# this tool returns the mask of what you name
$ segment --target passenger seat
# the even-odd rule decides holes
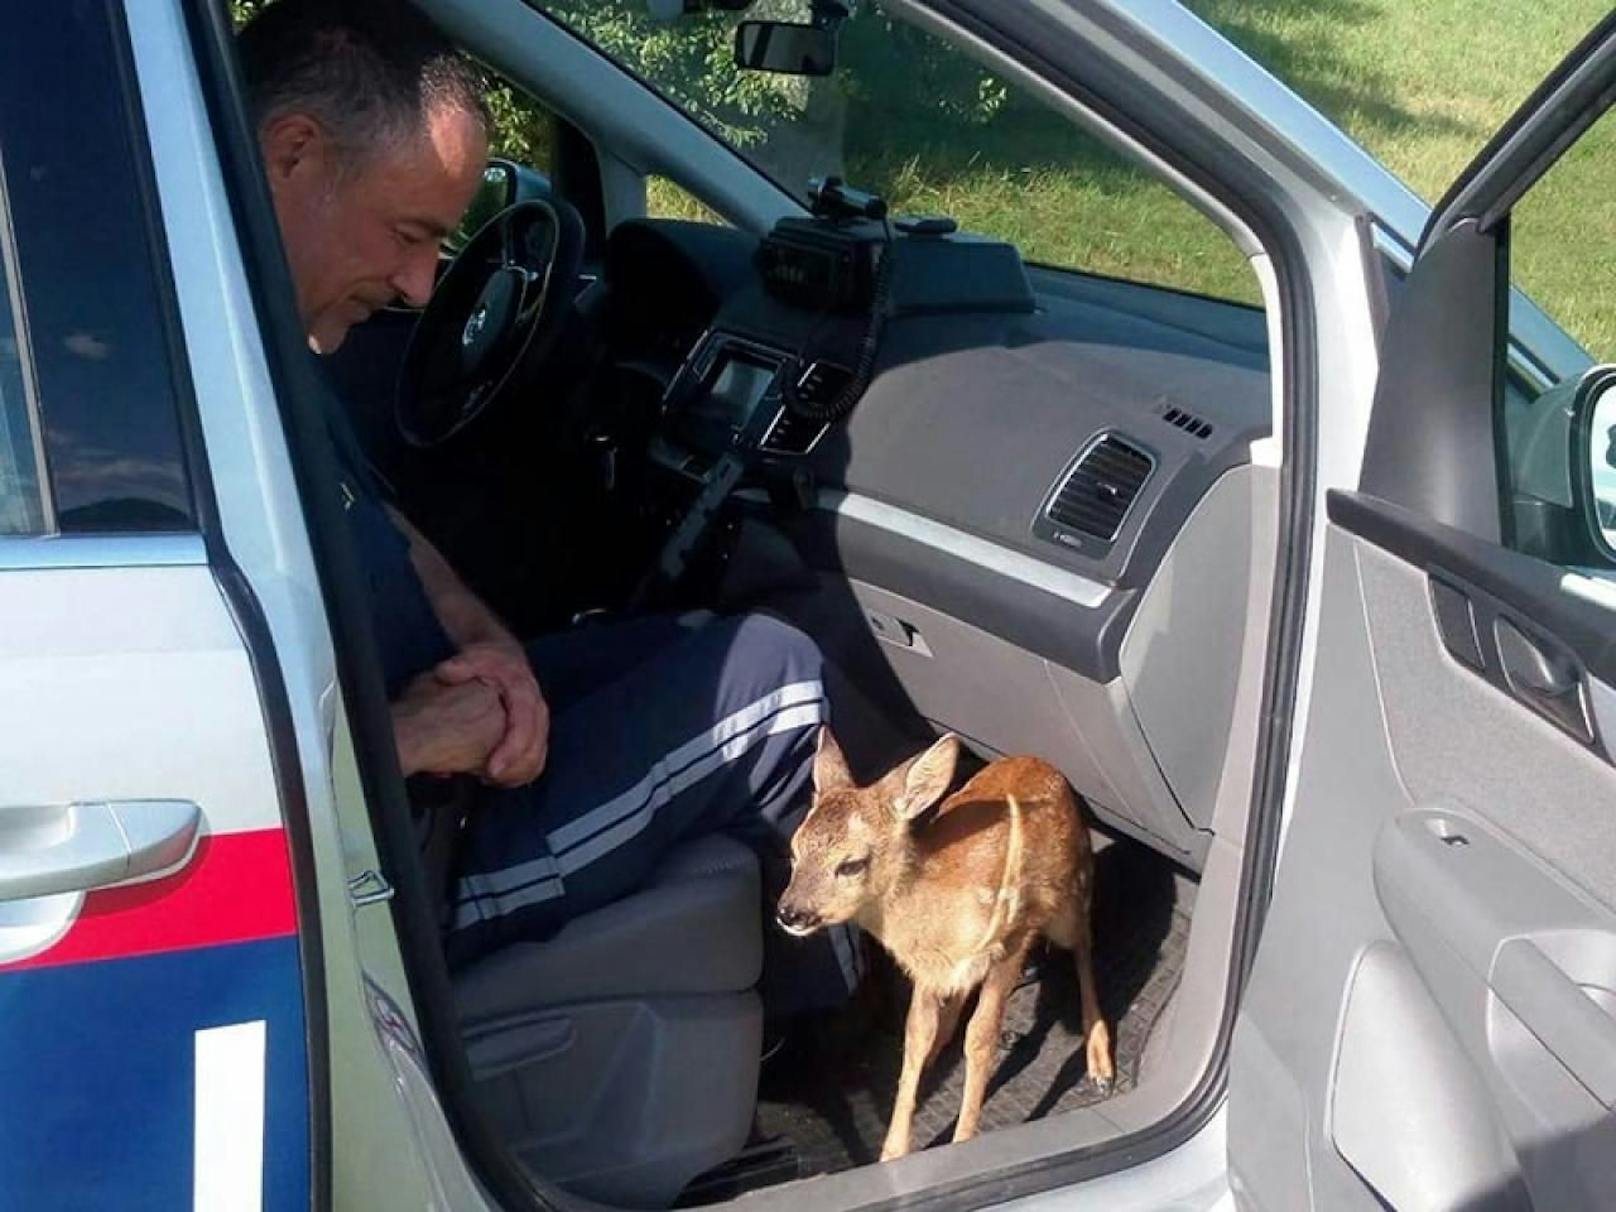
[[[762,1027],[761,1003],[755,989],[762,967],[761,893],[758,863],[749,848],[729,838],[710,835],[672,851],[649,885],[633,895],[571,922],[549,942],[510,945],[456,974],[454,981],[463,1034],[482,1109],[522,1162],[540,1177],[596,1201],[643,1208],[668,1206],[691,1179],[738,1154],[746,1142],[755,1106]]]

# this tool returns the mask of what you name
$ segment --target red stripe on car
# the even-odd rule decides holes
[[[285,831],[274,829],[202,837],[188,865],[174,874],[145,883],[90,892],[73,924],[58,942],[38,954],[0,967],[0,971],[88,962],[228,944],[295,934],[298,927]]]

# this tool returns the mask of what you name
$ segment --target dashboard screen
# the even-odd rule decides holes
[[[775,378],[779,366],[771,362],[750,359],[731,353],[722,359],[707,391],[694,405],[692,412],[703,421],[719,422],[737,430],[743,428]]]

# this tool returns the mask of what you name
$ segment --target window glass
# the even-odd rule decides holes
[[[1611,190],[1609,167],[1616,152],[1616,111],[1611,111],[1571,146],[1517,204],[1510,216],[1510,271],[1512,280],[1587,350],[1591,362],[1616,362],[1616,191]],[[1572,374],[1540,394],[1505,393],[1502,432],[1506,485],[1507,528],[1517,549],[1562,564],[1606,563],[1606,552],[1616,541],[1616,452],[1612,439],[1593,442],[1589,468],[1577,466],[1571,440],[1574,396],[1581,374]],[[1606,546],[1589,542],[1589,521],[1579,499],[1589,490]],[[1614,396],[1603,417],[1595,416],[1596,439],[1608,434],[1616,417],[1608,415]]]
[[[35,534],[44,529],[44,514],[40,494],[31,403],[25,387],[24,372],[12,301],[16,289],[8,252],[9,236],[3,215],[0,211],[0,535]]]
[[[950,44],[902,21],[879,2],[861,3],[841,31],[837,70],[825,79],[738,70],[733,61],[735,26],[744,14],[714,10],[663,22],[652,16],[643,0],[538,0],[538,5],[646,80],[799,198],[813,176],[836,175],[884,197],[896,212],[946,213],[966,229],[1013,241],[1029,261],[1250,302],[1260,301],[1258,282],[1238,249],[1212,222],[1148,173],[1089,136],[1037,99],[1023,94]],[[746,19],[806,20],[807,4],[762,0],[745,11]]]
[[[1432,3],[1255,3],[1251,0],[1183,0],[1187,6],[1312,104],[1428,201],[1434,202],[1548,74],[1609,11],[1609,0],[1545,0],[1532,6]],[[1512,217],[1511,279],[1597,360],[1616,360],[1616,195],[1610,188],[1608,167],[1616,150],[1616,125],[1608,116],[1583,137],[1523,200]],[[1507,378],[1502,408],[1505,528],[1516,548],[1562,564],[1603,559],[1589,539],[1568,449],[1575,376],[1546,390],[1514,371]],[[1594,487],[1606,495],[1602,515],[1616,519],[1615,468],[1595,470]]]
[[[188,530],[192,522],[162,297],[159,292],[148,199],[137,159],[125,36],[111,6],[86,3],[0,6],[0,153],[26,323],[9,338],[28,342],[58,527],[64,531]]]
[[[1611,167],[1616,163],[1616,113],[1608,113],[1584,134],[1514,208],[1511,220],[1510,274],[1514,284],[1522,289],[1599,362],[1616,361],[1616,191],[1612,187]]]
[[[491,76],[484,98],[492,121],[489,145],[490,159],[500,159],[534,171],[547,182],[553,181],[558,120],[551,111],[507,82]],[[505,167],[491,162],[456,231],[444,241],[443,252],[451,257],[506,206],[515,186]]]
[[[1497,129],[1609,9],[1609,0],[1539,0],[1535,3],[1469,3],[1452,0],[1182,0],[1190,9],[1315,107],[1433,204]]]
[[[547,177],[553,175],[555,132],[555,116],[539,102],[504,81],[495,81],[484,95],[493,121],[489,154],[508,159],[536,170]]]
[[[723,217],[677,183],[667,178],[653,175],[647,178],[647,212],[650,217],[685,220],[724,226],[729,225]]]

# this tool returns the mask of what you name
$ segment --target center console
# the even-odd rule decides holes
[[[851,369],[825,358],[803,360],[795,353],[714,328],[702,337],[669,387],[663,402],[663,422],[652,449],[653,458],[662,466],[700,479],[723,453],[750,457],[793,458],[811,453],[830,425],[793,412],[787,396],[813,404],[832,399],[844,389],[852,376]]]
[[[664,402],[667,437],[690,449],[711,456],[740,448],[756,449],[784,405],[782,378],[788,357],[784,351],[718,331],[709,331],[697,345],[671,385]]]
[[[1018,252],[1008,244],[956,235],[952,221],[933,219],[887,221],[881,202],[838,185],[812,218],[786,218],[756,247],[750,279],[729,293],[667,387],[648,452],[651,462],[684,485],[683,502],[669,509],[662,553],[636,597],[640,604],[655,585],[676,581],[730,493],[743,481],[794,479],[800,496],[807,459],[856,404],[880,368],[880,354],[887,326],[913,317],[966,312],[1032,312],[1032,296]]]

